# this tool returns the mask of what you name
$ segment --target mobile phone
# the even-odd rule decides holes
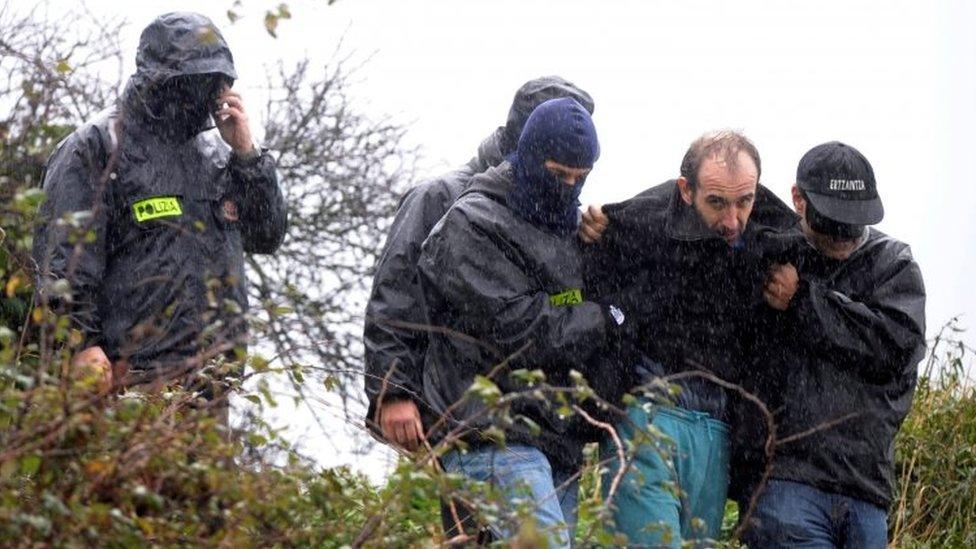
[[[231,89],[232,82],[227,81],[227,79],[222,78],[218,80],[216,87],[217,89],[217,98],[214,103],[215,107],[213,114],[221,122],[225,121],[230,116],[226,114],[220,115],[217,114],[219,111],[228,107],[228,103],[224,101],[220,101],[219,98],[225,89]]]

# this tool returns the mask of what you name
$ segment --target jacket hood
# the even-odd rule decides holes
[[[146,99],[156,93],[165,82],[177,76],[219,74],[231,80],[237,79],[233,58],[225,39],[210,19],[200,14],[188,12],[174,12],[159,16],[142,31],[136,58],[136,72],[130,77],[123,95],[123,103],[128,111],[146,115]]]
[[[214,73],[222,74],[233,80],[237,78],[232,54],[223,36],[210,19],[200,14],[188,12],[175,12],[161,15],[146,27],[141,36],[136,61],[137,70],[133,77],[151,83],[159,83],[175,76]]]
[[[581,105],[592,115],[595,108],[594,100],[588,93],[569,81],[559,76],[547,76],[531,80],[522,85],[517,91],[509,111],[503,138],[500,144],[504,156],[514,152],[525,124],[531,114],[536,107],[549,100],[567,97],[572,98]]]
[[[506,128],[502,125],[481,142],[477,150],[477,155],[473,161],[475,164],[475,173],[481,173],[504,162],[506,154],[503,150]]]

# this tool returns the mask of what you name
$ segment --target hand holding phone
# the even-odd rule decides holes
[[[225,84],[218,95],[216,109],[214,113],[215,123],[222,137],[238,155],[251,155],[254,151],[254,147],[248,119],[240,94]]]

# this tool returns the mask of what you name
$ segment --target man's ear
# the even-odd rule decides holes
[[[806,202],[802,195],[801,191],[797,185],[792,185],[792,198],[796,212],[802,217],[805,218],[805,214]]]
[[[682,199],[689,205],[693,204],[694,195],[694,191],[691,186],[690,182],[684,177],[679,177],[677,180],[677,184],[681,193]]]

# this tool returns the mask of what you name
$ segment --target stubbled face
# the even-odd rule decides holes
[[[801,227],[808,241],[822,254],[835,260],[845,260],[859,247],[862,237],[845,238],[822,234],[811,228],[807,222],[806,215],[807,204],[798,187],[794,185],[792,191],[792,196],[796,212],[802,217]]]
[[[736,166],[731,166],[718,157],[709,158],[703,161],[699,169],[697,188],[693,189],[685,178],[679,178],[678,183],[684,201],[694,207],[705,223],[730,245],[734,245],[740,238],[745,229],[755,201],[758,181],[758,168],[747,153],[739,151]]]

